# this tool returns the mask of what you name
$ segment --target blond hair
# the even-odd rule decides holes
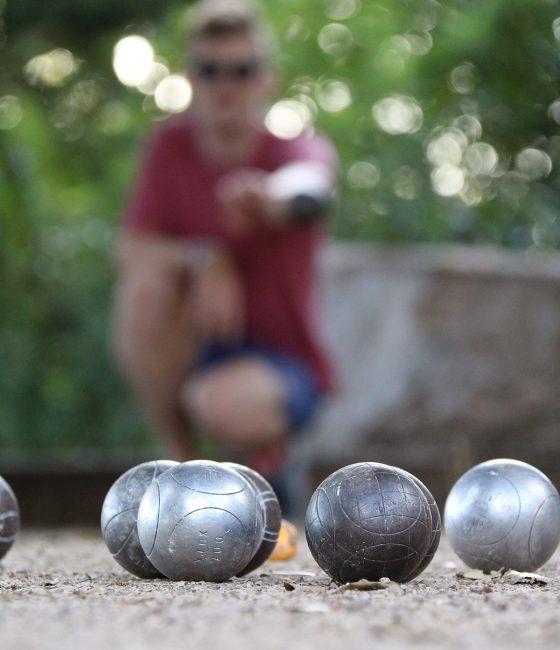
[[[231,36],[244,35],[251,37],[263,58],[270,58],[276,51],[276,45],[274,37],[264,19],[260,8],[251,0],[198,0],[191,10],[190,27],[188,34],[189,46],[201,40]]]

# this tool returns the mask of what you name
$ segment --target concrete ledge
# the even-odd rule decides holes
[[[542,467],[555,465],[560,453],[560,255],[555,253],[516,252],[487,247],[427,246],[400,248],[374,247],[367,244],[338,244],[327,250],[320,269],[323,282],[324,336],[338,370],[340,389],[327,405],[312,429],[315,462],[326,467],[362,459],[400,464],[411,470],[445,465],[450,480],[479,460],[499,456],[517,457]]]

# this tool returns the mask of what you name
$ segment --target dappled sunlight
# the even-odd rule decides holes
[[[351,186],[357,189],[365,189],[375,187],[381,178],[381,173],[379,165],[377,162],[369,161],[358,161],[351,164],[347,172],[347,177]]]
[[[452,69],[449,75],[449,82],[452,90],[460,94],[468,94],[474,92],[476,87],[478,74],[476,68],[472,63],[466,62]]]
[[[467,178],[459,193],[459,197],[463,203],[469,206],[476,206],[482,203],[488,196],[480,185],[477,179],[473,178]]]
[[[529,180],[534,181],[545,178],[552,172],[552,162],[550,156],[543,151],[533,148],[526,148],[519,153],[515,159],[515,167],[517,171],[527,177]]]
[[[153,101],[143,103],[145,111],[156,108],[163,112],[170,113],[178,113],[183,111],[190,105],[192,98],[192,88],[189,80],[183,75],[171,74],[167,65],[162,61],[157,59],[152,45],[144,36],[132,35],[120,39],[114,47],[113,66],[116,75],[120,82],[129,87],[134,87],[144,94],[149,96],[153,95]]]
[[[493,180],[505,174],[506,170],[502,164],[497,150],[490,143],[478,140],[482,135],[482,127],[478,119],[468,115],[464,115],[454,120],[452,127],[435,129],[427,140],[426,149],[426,159],[433,167],[431,174],[432,187],[435,193],[444,197],[456,197],[468,206],[475,206],[492,199],[497,195]]]
[[[332,20],[336,21],[347,19],[357,14],[361,8],[361,4],[360,0],[325,0],[325,15]]]
[[[459,194],[463,188],[465,183],[465,173],[458,167],[451,164],[445,164],[434,169],[431,174],[431,181],[433,189],[438,195],[445,197],[451,197]]]
[[[428,32],[434,30],[438,23],[438,12],[440,9],[440,3],[436,0],[418,0],[411,5],[411,15],[412,27],[419,31],[424,31]]]
[[[560,94],[555,92],[559,79],[557,63],[560,52],[560,12],[550,2],[530,8],[501,0],[478,11],[468,3],[450,4],[431,0],[397,3],[386,0],[320,0],[316,7],[297,0],[285,0],[281,3],[262,3],[279,43],[272,59],[280,81],[265,113],[266,128],[285,140],[316,130],[333,138],[342,168],[340,202],[334,218],[334,232],[341,236],[429,242],[435,228],[438,239],[484,240],[513,245],[550,245],[554,239],[541,233],[550,228],[543,214],[557,211],[560,149]],[[184,70],[184,30],[187,24],[186,6],[172,2],[167,9],[152,7],[153,15],[142,20],[135,18],[139,5],[124,22],[100,28],[100,39],[82,39],[71,34],[75,14],[67,14],[65,24],[40,36],[37,31],[22,32],[17,50],[5,47],[8,30],[0,25],[0,48],[18,74],[6,76],[0,99],[0,132],[8,139],[26,132],[43,134],[45,151],[51,146],[78,142],[85,147],[110,148],[117,141],[132,142],[143,126],[189,109],[193,90]],[[17,173],[50,165],[38,149],[24,148],[15,156]],[[119,179],[129,167],[122,154],[113,156]],[[523,229],[525,239],[512,233],[517,224]],[[529,233],[538,220],[535,238]],[[10,12],[4,9],[5,26]]]
[[[285,139],[296,137],[311,127],[312,123],[312,114],[308,106],[304,103],[300,101],[287,99],[278,101],[269,110],[265,118],[266,127],[276,136]]]
[[[468,143],[467,138],[461,130],[452,128],[445,130],[432,139],[428,145],[427,150],[427,158],[433,165],[440,166],[445,164],[458,165],[462,162],[464,152]]]
[[[113,61],[113,67],[116,75],[120,82],[127,86],[136,87],[145,83],[149,79],[154,61],[154,50],[150,42],[142,36],[136,35],[131,35],[123,38],[118,41],[114,48]]]
[[[349,106],[352,101],[350,90],[347,84],[342,81],[329,79],[321,81],[317,86],[316,93],[317,100],[322,109],[328,112],[340,112]]]
[[[72,75],[79,69],[79,63],[71,52],[66,49],[58,48],[49,52],[33,57],[24,67],[24,73],[30,84],[40,84],[50,86],[60,86]]]
[[[51,124],[61,132],[63,140],[68,142],[75,141],[82,136],[86,128],[85,117],[96,110],[102,99],[102,91],[99,83],[93,80],[81,80],[72,85],[59,99],[55,106],[51,116]]]
[[[560,41],[560,16],[553,21],[552,26],[553,33],[556,39],[556,40]]]
[[[20,122],[23,116],[23,112],[20,100],[15,95],[7,95],[0,97],[0,129],[5,130],[15,128]]]
[[[472,115],[464,114],[456,118],[453,122],[453,126],[460,130],[472,141],[478,140],[482,134],[482,126],[479,120]]]
[[[496,171],[499,161],[498,154],[493,146],[484,142],[478,142],[470,145],[465,152],[465,162],[470,173],[474,175],[479,175],[483,174],[488,175]]]
[[[352,31],[346,25],[338,23],[330,23],[321,29],[318,36],[318,45],[325,53],[336,57],[345,55],[352,46],[354,42]]]
[[[389,42],[392,46],[404,53],[417,56],[422,56],[427,54],[431,49],[433,44],[433,40],[429,32],[424,31],[420,32],[408,32],[404,34],[392,37]]]
[[[160,110],[171,113],[175,113],[182,112],[190,105],[192,97],[192,88],[190,83],[184,76],[178,75],[170,75],[165,77],[160,81],[155,89],[154,96],[155,104]]]
[[[549,106],[548,113],[549,118],[556,122],[558,124],[560,124],[560,100],[556,100]]]
[[[143,94],[152,95],[155,93],[158,86],[170,73],[169,68],[164,64],[158,61],[153,61],[151,65],[147,76],[137,87]]]
[[[271,60],[275,79],[265,106],[266,127],[281,139],[316,132],[332,139],[340,163],[339,190],[326,226],[333,239],[401,245],[451,242],[509,247],[531,251],[560,251],[560,6],[558,2],[395,0],[268,0],[261,5],[276,37]],[[4,277],[0,297],[3,307],[3,362],[8,371],[2,387],[2,444],[37,449],[52,443],[78,447],[84,444],[128,445],[148,438],[106,365],[108,303],[115,273],[110,253],[143,141],[168,118],[188,108],[193,90],[186,75],[185,29],[190,2],[136,0],[129,2],[40,2],[0,0],[0,181],[2,198],[1,239]]]
[[[373,105],[372,112],[373,117],[378,126],[386,132],[393,135],[400,134],[413,133],[419,130],[422,126],[423,112],[419,104],[413,97],[403,96],[386,97],[378,101]]]

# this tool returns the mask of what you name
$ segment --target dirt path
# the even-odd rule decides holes
[[[456,573],[464,568],[444,542],[429,569],[411,584],[374,591],[343,590],[330,582],[309,557],[304,542],[297,557],[289,562],[265,564],[260,572],[222,584],[138,580],[124,572],[110,557],[97,531],[23,531],[14,546],[0,564],[0,643],[11,650],[117,648],[121,650],[153,650],[164,647],[236,650],[242,648],[366,648],[378,646],[392,650],[414,647],[473,649],[538,647],[557,650],[560,645],[560,553],[538,572],[552,579],[546,586],[510,585],[501,580],[486,581],[457,578]]]

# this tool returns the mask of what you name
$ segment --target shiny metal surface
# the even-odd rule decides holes
[[[101,532],[106,545],[115,560],[124,568],[131,573],[142,578],[156,578],[163,576],[149,561],[142,548],[138,537],[137,524],[137,515],[140,502],[146,490],[151,483],[166,470],[178,464],[177,462],[168,460],[159,460],[142,463],[130,469],[118,478],[108,491],[103,504],[101,514]]]
[[[256,552],[262,540],[264,519],[261,502],[250,482],[236,470],[214,461],[189,461],[172,468],[154,481],[146,491],[138,510],[138,529],[140,542],[150,562],[163,574],[172,580],[202,580],[220,582],[235,576],[246,567]]]
[[[243,576],[253,571],[262,565],[270,555],[274,549],[277,541],[282,521],[282,513],[278,499],[272,487],[264,477],[253,469],[237,463],[226,462],[225,465],[234,469],[239,472],[253,484],[261,503],[264,519],[262,539],[258,549],[249,563],[238,575]]]
[[[488,571],[509,568],[521,571],[532,571],[543,565],[553,554],[560,540],[560,498],[557,490],[548,478],[536,468],[526,463],[509,459],[495,459],[475,466],[465,473],[453,486],[446,501],[444,512],[444,530],[455,552],[468,566]]]
[[[363,579],[376,580],[386,577],[403,583],[415,576],[429,551],[434,549],[434,529],[430,507],[418,480],[398,468],[378,463],[357,463],[337,470],[321,483],[311,498],[306,515],[306,537],[311,553],[322,569],[336,581],[342,583]]]
[[[404,472],[416,483],[423,493],[427,501],[430,510],[431,518],[431,540],[427,551],[423,559],[418,566],[406,579],[410,580],[421,574],[431,562],[435,555],[439,546],[441,535],[441,531],[442,525],[440,512],[436,502],[432,494],[425,484],[412,474],[404,470],[400,470]]]
[[[6,554],[14,542],[18,532],[20,519],[18,502],[13,491],[5,479],[0,476],[0,559]]]

